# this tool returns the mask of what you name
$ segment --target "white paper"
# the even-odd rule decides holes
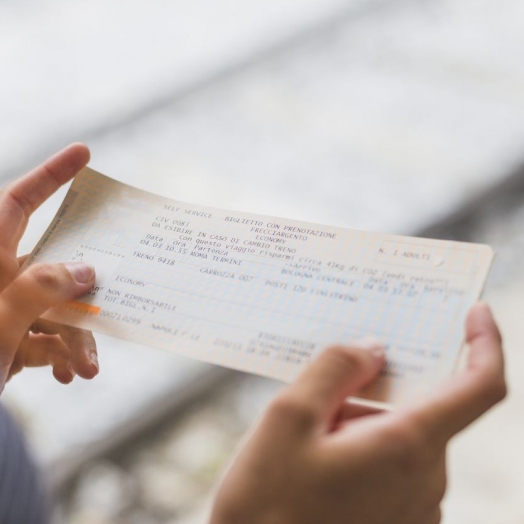
[[[86,168],[76,178],[56,216],[27,263],[84,260],[93,264],[98,272],[95,290],[77,301],[46,312],[46,318],[234,368],[289,381],[322,349],[333,344],[348,344],[359,338],[372,335],[384,341],[388,361],[379,380],[360,394],[361,398],[395,404],[426,395],[453,372],[464,337],[464,323],[467,312],[480,295],[494,254],[489,246],[372,233],[193,205],[164,198],[130,187]]]

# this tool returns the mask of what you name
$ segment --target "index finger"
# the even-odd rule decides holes
[[[365,385],[371,382],[378,374],[384,363],[384,352],[378,343],[372,341],[366,342],[362,341],[354,343],[351,347],[332,346],[321,353],[318,358],[302,371],[295,381],[282,392],[277,398],[276,407],[279,402],[285,407],[283,411],[285,418],[289,419],[289,405],[297,416],[296,420],[302,423],[306,421],[310,427],[330,427],[333,423],[333,418],[339,411],[344,401],[349,395],[354,394]]]
[[[504,360],[500,333],[488,306],[482,303],[473,307],[468,316],[466,323],[467,342],[471,346],[466,369],[452,378],[442,389],[414,410],[412,414],[430,434],[445,443],[454,435],[472,423],[506,396],[506,385],[504,373]]]
[[[88,163],[90,156],[89,149],[84,144],[76,143],[67,147],[47,160],[41,165],[22,177],[12,182],[0,192],[0,222],[2,226],[0,230],[0,246],[10,250],[15,251],[24,232],[31,214],[60,187],[71,179]]]

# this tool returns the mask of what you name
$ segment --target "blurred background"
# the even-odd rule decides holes
[[[524,399],[522,342],[524,327],[524,4],[518,0],[215,0],[128,0],[122,3],[103,0],[0,0],[0,178],[3,185],[72,141],[83,140],[92,148],[92,167],[115,178],[179,200],[355,228],[490,243],[498,252],[486,293],[505,335],[511,396],[503,404],[452,442],[450,457],[450,485],[444,506],[444,524],[524,524]],[[23,426],[56,499],[53,521],[59,524],[204,524],[214,485],[245,432],[281,386],[276,382],[194,362],[177,356],[99,336],[101,374],[92,383],[77,381],[66,388],[54,382],[49,370],[29,370],[12,380],[2,398]],[[51,219],[64,193],[60,193],[39,211],[23,242],[29,252]]]

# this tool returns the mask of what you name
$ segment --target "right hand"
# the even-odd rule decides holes
[[[467,369],[454,376],[431,397],[416,404],[390,412],[379,412],[348,404],[345,399],[375,378],[384,363],[384,355],[356,347],[328,349],[276,398],[225,476],[218,491],[210,524],[437,524],[441,521],[440,505],[446,486],[446,447],[452,437],[504,398],[506,391],[500,334],[487,305],[481,304],[474,307],[468,317],[466,329],[470,352]]]

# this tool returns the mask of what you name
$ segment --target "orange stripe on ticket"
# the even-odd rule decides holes
[[[84,303],[71,301],[64,304],[64,307],[76,310],[81,313],[87,313],[93,315],[98,315],[101,310],[100,307]]]

